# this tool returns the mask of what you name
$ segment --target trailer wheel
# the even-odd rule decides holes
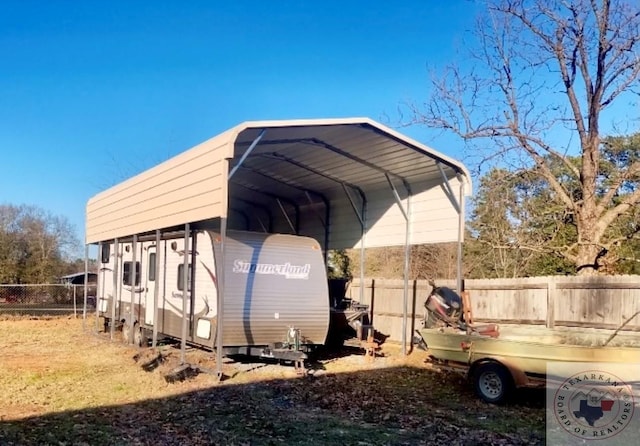
[[[486,402],[494,404],[500,404],[505,402],[510,395],[514,387],[512,378],[508,370],[503,366],[497,363],[491,362],[478,365],[473,374],[473,379],[476,392],[479,397]]]
[[[131,327],[128,322],[124,322],[122,328],[122,338],[124,343],[127,344],[134,343],[132,344],[138,347],[145,347],[147,344],[147,337],[143,330],[138,323],[135,323],[133,329],[133,340],[131,334]]]
[[[129,323],[125,321],[122,326],[122,339],[124,344],[130,344],[132,340],[131,333],[131,327]]]
[[[137,322],[134,326],[134,345],[138,347],[146,347],[148,342],[148,338],[144,328],[143,330]]]

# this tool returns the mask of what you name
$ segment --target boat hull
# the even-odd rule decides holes
[[[624,336],[604,346],[608,336],[603,332],[568,330],[550,330],[543,327],[516,327],[501,327],[499,337],[490,337],[447,328],[427,328],[419,331],[428,348],[430,356],[437,361],[459,367],[472,366],[476,363],[488,360],[497,361],[509,368],[518,387],[530,384],[532,379],[542,379],[546,376],[547,364],[552,361],[562,362],[619,363],[640,364],[640,336]]]

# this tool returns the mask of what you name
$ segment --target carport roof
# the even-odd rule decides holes
[[[265,130],[264,136],[249,156],[253,165],[266,170],[280,162],[288,165],[288,171],[297,164],[311,168],[321,174],[303,173],[304,167],[299,168],[298,176],[287,175],[287,179],[316,192],[334,188],[337,181],[358,186],[364,190],[373,190],[387,184],[386,173],[399,185],[443,180],[438,163],[449,178],[461,174],[469,185],[470,176],[465,166],[461,163],[369,118],[343,118],[336,119],[285,120],[281,121],[248,121],[232,129],[231,139],[235,142],[231,169],[238,163],[250,144]],[[276,177],[278,172],[273,172]]]
[[[465,193],[470,194],[470,174],[463,164],[369,118],[342,118],[298,120],[249,121],[232,128],[215,137],[91,198],[87,205],[87,244],[227,216],[231,206],[248,211],[257,202],[281,201],[295,206],[312,204],[319,197],[330,202],[345,197],[345,188],[360,198],[384,189],[396,188],[403,197],[421,192],[438,185],[449,189],[447,196],[455,205],[456,195],[448,184],[451,178],[465,184]]]

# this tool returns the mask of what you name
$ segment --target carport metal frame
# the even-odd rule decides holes
[[[295,139],[265,141],[263,144],[302,143],[320,147],[345,158],[349,162],[364,166],[384,176],[394,200],[405,220],[402,346],[403,355],[407,353],[407,332],[409,281],[409,266],[412,200],[413,195],[410,182],[401,176],[339,148],[316,138],[299,138]],[[324,254],[326,262],[329,246],[329,239],[331,223],[331,202],[322,192],[300,187],[296,185],[273,177],[255,167],[247,166],[246,162],[267,133],[269,126],[260,128],[259,133],[240,157],[237,163],[230,170],[231,162],[237,157],[225,158],[223,172],[228,172],[225,180],[227,197],[225,214],[220,216],[221,257],[220,262],[224,264],[227,228],[229,212],[234,210],[230,198],[229,185],[239,169],[246,169],[289,187],[302,191],[312,206],[320,203],[313,201],[311,195],[315,195],[320,198],[325,208],[324,218],[318,213],[318,217],[324,228]],[[367,194],[361,187],[276,152],[257,154],[256,156],[291,164],[310,173],[331,181],[341,186],[360,225],[360,301],[364,301],[364,278],[367,225]],[[460,292],[462,286],[462,243],[464,231],[464,212],[465,180],[469,180],[469,174],[460,167],[431,154],[424,153],[425,156],[431,156],[440,172],[443,187],[458,215],[457,268],[457,287]],[[225,286],[223,273],[218,278],[216,357],[216,373],[222,378],[223,327]],[[293,232],[299,234],[299,209],[297,204],[284,197],[262,191],[253,191],[270,197],[275,200]],[[184,228],[185,246],[184,255],[183,282],[185,286],[184,293],[188,292],[188,238],[191,230],[190,223],[185,223]],[[458,197],[454,192],[449,180],[442,167],[442,163],[446,164],[455,171],[460,184]],[[234,198],[257,209],[262,209],[270,219],[268,228],[260,221],[261,228],[272,229],[273,223],[269,207],[238,198]],[[372,130],[419,152],[411,143],[374,126]],[[157,336],[158,302],[158,287],[156,287],[153,302],[155,319],[152,344],[156,346]],[[85,247],[85,304],[84,317],[86,318],[88,263],[89,242]],[[138,237],[150,238],[150,233],[130,234],[124,238],[132,240],[134,261]],[[287,201],[296,211],[296,224],[292,222],[282,203]],[[182,330],[181,359],[183,364],[187,336],[185,323]],[[404,206],[394,180],[401,183],[405,192],[406,206]],[[153,234],[158,247],[163,234],[162,229],[156,229]],[[123,238],[113,237],[116,247],[114,255],[116,270],[118,265],[117,243]],[[130,316],[133,320],[134,295],[132,287]],[[353,191],[360,197],[360,207],[353,196]],[[114,284],[117,284],[117,271],[114,271]],[[174,233],[178,227],[164,229]],[[186,314],[186,299],[184,299],[183,314]],[[156,273],[158,273],[159,261],[156,262]],[[105,241],[100,241],[98,245],[99,249]],[[112,322],[111,333],[112,339],[114,326]],[[96,316],[99,310],[96,300]],[[241,131],[234,133],[236,139]],[[242,129],[258,128],[246,126]],[[235,138],[232,143],[238,144]],[[114,304],[111,311],[115,311]]]

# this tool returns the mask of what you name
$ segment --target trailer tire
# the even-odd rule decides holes
[[[478,365],[475,369],[473,375],[473,380],[476,393],[483,401],[493,404],[501,404],[507,401],[514,389],[513,380],[509,371],[503,365],[493,362],[487,362]]]
[[[148,337],[144,328],[142,328],[137,322],[134,326],[134,345],[142,348],[147,347],[148,341]]]
[[[146,347],[148,342],[148,338],[143,328],[141,328],[139,323],[134,323],[133,332],[133,340],[131,337],[131,327],[129,322],[125,321],[122,326],[122,339],[125,344],[132,344],[137,347]]]
[[[129,323],[130,322],[125,321],[122,325],[122,339],[124,344],[131,344],[132,341],[131,336],[131,327]]]

